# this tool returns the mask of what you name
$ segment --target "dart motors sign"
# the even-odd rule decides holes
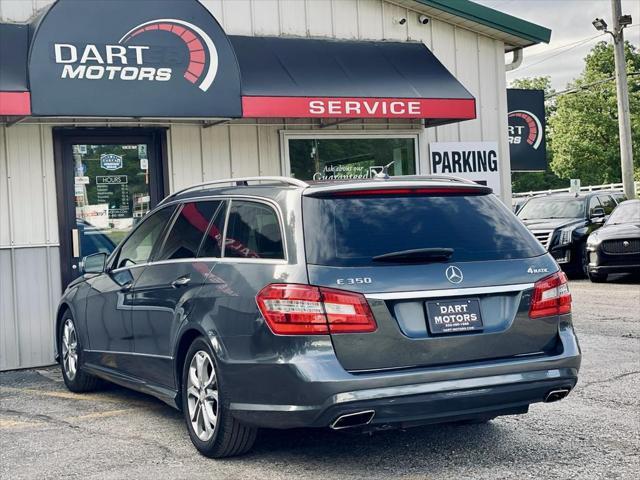
[[[540,90],[507,89],[508,112],[508,128],[510,151],[511,167],[512,171],[545,171],[547,167],[545,133],[544,91]]]
[[[183,117],[240,117],[241,111],[239,69],[229,39],[209,11],[196,0],[147,0],[140,2],[125,0],[58,0],[41,19],[32,44],[29,65],[33,115]]]

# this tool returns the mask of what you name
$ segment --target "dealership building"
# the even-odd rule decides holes
[[[78,274],[81,257],[97,251],[108,251],[164,196],[188,185],[229,177],[286,175],[306,180],[371,177],[387,164],[392,175],[439,173],[455,175],[486,183],[507,203],[512,199],[507,117],[506,71],[518,65],[525,47],[550,40],[550,30],[467,0],[0,0],[0,370],[47,365],[54,360],[54,315],[61,291]]]

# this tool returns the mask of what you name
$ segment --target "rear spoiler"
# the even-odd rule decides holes
[[[448,185],[440,183],[436,184],[428,184],[412,182],[367,182],[362,184],[355,184],[351,183],[342,185],[338,184],[334,184],[320,187],[311,187],[304,190],[303,195],[313,197],[342,197],[375,196],[387,195],[392,196],[419,195],[429,196],[430,195],[486,195],[494,192],[490,187],[474,183],[457,183]]]

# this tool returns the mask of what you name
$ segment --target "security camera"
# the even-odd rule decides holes
[[[418,19],[418,20],[420,24],[424,25],[428,24],[430,20],[429,19],[428,17],[424,15],[420,15]]]
[[[399,18],[396,18],[394,19],[396,23],[398,23],[400,25],[404,25],[407,21],[407,19],[403,17]]]

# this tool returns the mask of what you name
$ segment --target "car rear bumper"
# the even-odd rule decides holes
[[[627,273],[636,272],[640,271],[640,262],[639,264],[617,265],[589,265],[588,270],[592,273]]]
[[[570,322],[561,322],[560,327],[561,353],[554,355],[542,355],[459,366],[384,372],[349,374],[338,365],[331,365],[316,357],[317,369],[309,368],[309,364],[283,363],[269,367],[253,365],[252,388],[240,387],[230,395],[233,400],[230,407],[234,416],[242,421],[256,426],[272,428],[327,427],[342,415],[374,409],[375,415],[366,429],[381,429],[526,412],[529,404],[543,401],[549,391],[561,388],[571,390],[576,384],[581,358],[579,346]],[[240,379],[233,365],[224,365],[226,382]]]
[[[525,413],[531,403],[542,402],[549,392],[560,389],[572,390],[577,382],[577,369],[557,369],[531,372],[521,375],[508,375],[431,383],[388,388],[345,392],[332,396],[325,404],[318,406],[283,405],[231,404],[234,416],[240,420],[258,426],[271,428],[326,427],[343,415],[372,410],[376,414],[366,428],[371,430],[393,428],[401,428],[424,424],[521,413]]]

